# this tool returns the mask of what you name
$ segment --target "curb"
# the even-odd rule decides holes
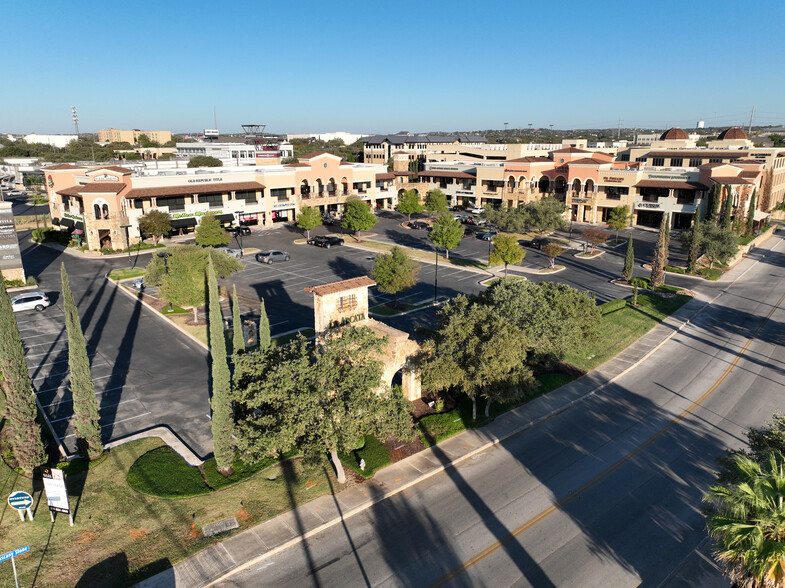
[[[443,264],[454,269],[469,271],[480,274],[488,274],[495,275],[489,270],[485,270],[469,266],[460,266],[456,264],[452,264],[449,260],[443,258]],[[344,246],[350,247],[378,254],[379,253],[386,253],[386,251],[381,250],[369,247],[362,246],[361,243],[351,243],[345,242]],[[435,265],[435,262],[430,260],[418,258],[412,258],[417,262]],[[388,243],[370,240],[376,243],[382,243],[386,245]],[[460,258],[464,260],[468,258]],[[414,250],[417,251],[424,251],[422,250]]]
[[[144,300],[141,296],[137,296],[124,288],[119,281],[117,282],[108,278],[108,274],[106,274],[105,279],[116,287],[127,296],[139,302],[149,309],[153,314],[170,326],[187,337],[206,351],[210,351],[208,347],[198,339],[186,331],[182,329],[175,323],[169,320],[157,310]]]

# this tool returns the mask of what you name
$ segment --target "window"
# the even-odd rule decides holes
[[[158,197],[157,200],[157,206],[163,206],[168,207],[170,211],[177,210],[185,210],[185,197]]]
[[[652,158],[652,165],[655,166],[664,166],[664,157],[656,157]]]
[[[700,158],[691,158],[689,164],[690,167],[699,167],[702,163],[702,159]]]
[[[645,155],[636,158],[636,162],[646,163],[646,157]]]
[[[624,153],[620,155],[619,154],[618,161],[629,161],[629,153]]]
[[[103,204],[102,207],[102,216],[104,219],[108,219],[109,217],[109,211],[108,206],[107,204]]]
[[[141,199],[136,199],[135,198],[133,207],[136,209],[143,209],[143,200]]]
[[[275,198],[280,201],[284,201],[288,200],[288,196],[289,190],[288,188],[271,188],[270,193],[271,197]]]
[[[720,158],[710,158],[709,161],[709,163],[722,163],[722,159]]]
[[[351,294],[344,296],[340,297],[338,303],[338,311],[349,311],[355,309],[357,306],[356,294]]]
[[[252,191],[235,191],[235,200],[244,200],[248,203],[254,203],[257,201],[256,192],[251,190]]]
[[[99,204],[95,203],[97,204],[94,204],[94,215],[96,220],[102,219],[101,218],[101,212]]]
[[[198,194],[198,202],[202,204],[208,204],[210,208],[216,207],[220,207],[223,205],[222,196],[221,194]]]
[[[671,158],[671,166],[677,167],[681,167],[683,164],[683,158]]]

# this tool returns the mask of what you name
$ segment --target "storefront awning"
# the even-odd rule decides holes
[[[682,181],[656,180],[643,180],[634,185],[638,188],[662,188],[671,189],[694,190],[707,190],[708,188],[704,185],[698,182]]]
[[[51,223],[54,225],[59,226],[60,224],[60,219],[56,217],[54,217],[51,219]]]
[[[59,225],[67,227],[69,229],[73,229],[74,227],[74,220],[67,218],[62,218]]]
[[[762,211],[756,210],[755,212],[754,210],[753,220],[757,222],[765,219],[769,217],[770,215],[769,213]]]
[[[172,228],[184,228],[198,225],[194,217],[188,217],[190,218],[172,219],[170,222]]]
[[[74,225],[74,227],[75,229],[84,230],[84,222],[80,221],[76,221]]]
[[[220,222],[233,222],[234,218],[234,214],[219,214],[214,217]]]

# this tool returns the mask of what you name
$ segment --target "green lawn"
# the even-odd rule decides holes
[[[296,332],[287,334],[272,338],[273,343],[278,346],[284,345],[292,341],[300,334],[307,339],[311,338],[315,336],[315,330],[311,328],[304,328]]]
[[[687,302],[691,298],[683,294],[669,298],[664,298],[650,294],[643,293],[638,295],[638,308],[629,306],[602,316],[599,340],[586,346],[582,349],[567,356],[565,362],[586,371],[591,370],[619,353]]]
[[[477,421],[471,421],[472,407],[471,399],[466,396],[461,397],[456,407],[450,411],[438,414],[424,416],[416,424],[417,431],[424,444],[429,447],[467,429],[476,428],[484,425],[497,416],[572,381],[574,377],[556,372],[535,376],[538,383],[537,389],[524,396],[515,402],[503,404],[495,403],[491,405],[490,420],[484,417],[485,401],[478,398],[477,409]]]
[[[460,267],[472,267],[480,269],[487,269],[490,267],[487,263],[471,259],[467,259],[453,256],[448,259],[443,255],[439,253],[439,263],[449,264]],[[427,251],[401,246],[411,258],[430,262],[434,261],[435,254]],[[391,250],[394,245],[383,242],[369,240],[365,240],[357,245],[382,252],[387,252]],[[351,246],[351,242],[346,244]]]
[[[312,466],[297,458],[274,464],[257,475],[215,493],[173,500],[153,497],[137,492],[126,482],[126,475],[137,458],[164,445],[160,439],[142,439],[112,449],[105,461],[91,468],[66,477],[72,507],[76,509],[74,526],[70,527],[66,516],[59,514],[55,524],[51,524],[40,485],[18,475],[0,461],[0,487],[8,494],[13,490],[25,490],[34,496],[35,520],[24,523],[6,506],[0,522],[0,537],[8,548],[30,545],[30,553],[16,561],[21,586],[71,587],[76,585],[110,587],[128,586],[158,572],[215,543],[215,538],[204,539],[201,532],[202,526],[235,516],[240,524],[236,533],[338,488],[330,466],[325,461]],[[0,586],[14,586],[11,565],[0,565]],[[192,489],[196,487],[197,477],[191,476]],[[185,475],[183,468],[178,466],[177,476]],[[135,480],[150,485],[153,480]],[[156,471],[158,478],[167,477]]]
[[[390,464],[391,462],[389,450],[371,434],[364,437],[364,443],[362,447],[350,453],[339,453],[339,457],[344,466],[349,468],[361,475],[366,479],[372,477],[376,471]],[[360,466],[361,460],[365,460],[365,469],[361,471]]]
[[[145,268],[141,267],[137,267],[133,269],[127,268],[119,268],[112,270],[109,274],[109,278],[115,281],[130,278],[142,277],[145,273]]]

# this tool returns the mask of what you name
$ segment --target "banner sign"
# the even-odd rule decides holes
[[[13,557],[16,557],[25,553],[29,552],[29,546],[25,546],[3,554],[0,554],[0,562],[5,561]]]
[[[54,512],[70,514],[70,509],[63,471],[56,468],[42,468],[44,486],[50,511]]]

